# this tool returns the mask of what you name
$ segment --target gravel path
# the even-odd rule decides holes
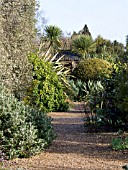
[[[122,152],[111,151],[110,141],[115,134],[109,133],[85,133],[85,129],[83,123],[84,112],[81,109],[81,105],[77,104],[74,110],[73,109],[69,112],[51,113],[50,114],[53,118],[54,129],[57,134],[57,138],[53,142],[49,149],[42,153],[31,158],[27,159],[18,159],[15,161],[16,167],[26,167],[23,169],[18,169],[21,170],[76,170],[121,170],[123,165],[128,163],[128,151]],[[12,170],[16,169],[13,166]]]

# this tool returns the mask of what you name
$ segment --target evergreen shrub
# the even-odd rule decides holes
[[[11,94],[8,91],[1,83],[0,86],[0,152],[7,158],[5,159],[10,159],[18,157],[29,157],[37,153],[38,153],[51,143],[51,142],[54,138],[53,129],[51,123],[51,118],[46,115],[43,113],[32,109],[27,106],[25,106],[23,102],[19,101]]]
[[[74,76],[81,80],[85,82],[89,80],[99,80],[101,77],[108,76],[111,74],[111,68],[112,68],[110,63],[105,60],[97,58],[89,58],[87,59],[81,60],[78,64],[76,68],[75,68],[73,72]]]
[[[31,57],[30,55],[30,60],[33,65],[33,81],[31,87],[28,88],[28,92],[26,97],[25,100],[28,104],[34,107],[36,107],[40,110],[46,113],[52,111],[61,111],[69,109],[67,103],[65,103],[65,96],[63,91],[63,87],[56,73],[57,72],[54,72],[52,68],[52,64],[36,57],[37,56],[32,55]]]
[[[117,66],[118,71],[115,73],[114,82],[114,105],[116,109],[117,111],[118,109],[118,116],[124,127],[124,124],[126,128],[128,131],[128,75],[127,77],[128,73],[128,65],[126,64],[121,65],[123,66]]]

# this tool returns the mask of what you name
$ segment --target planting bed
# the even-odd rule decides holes
[[[116,133],[87,133],[83,123],[83,119],[85,115],[82,109],[82,105],[79,103],[75,103],[73,108],[68,112],[51,113],[49,114],[53,119],[54,128],[57,135],[57,138],[53,142],[51,146],[44,152],[31,158],[27,159],[18,159],[11,161],[4,162],[4,166],[10,169],[15,170],[19,167],[22,170],[80,170],[117,170],[121,170],[123,165],[128,164],[128,151],[113,151],[110,144],[113,137],[117,135]]]

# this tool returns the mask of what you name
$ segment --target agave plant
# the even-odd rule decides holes
[[[94,109],[95,110],[97,109],[95,108],[99,105],[100,108],[102,108],[103,102],[102,94],[104,90],[104,88],[101,83],[101,81],[98,81],[94,82],[96,81],[91,81],[89,80],[86,84],[86,86],[84,88],[85,94],[86,92],[85,101],[85,105],[89,105],[89,106],[91,110],[92,113]]]

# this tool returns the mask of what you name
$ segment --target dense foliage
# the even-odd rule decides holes
[[[95,44],[91,36],[87,35],[80,35],[78,36],[74,39],[72,41],[72,50],[79,54],[80,56],[81,54],[81,58],[86,58],[90,56],[94,51],[95,53],[96,48]]]
[[[1,83],[0,86],[0,152],[4,154],[7,159],[10,159],[18,157],[28,157],[33,155],[39,152],[49,145],[54,138],[53,129],[51,123],[51,118],[49,117],[45,114],[40,111],[34,110],[26,106],[25,106],[23,102],[19,101],[11,94],[8,91]]]
[[[116,41],[116,40],[112,42],[111,41],[100,36],[98,36],[95,40],[96,48],[96,52],[95,56],[98,56],[96,57],[104,59],[110,62],[116,62],[120,60],[123,56],[125,51],[124,45],[123,44]]]
[[[127,76],[127,65],[123,65],[117,64],[119,65],[114,65],[114,67],[111,77],[102,79],[101,83],[102,87],[103,87],[101,92],[97,91],[97,89],[95,89],[95,87],[95,83],[91,84],[94,86],[92,86],[95,91],[95,93],[90,93],[92,92],[88,88],[88,95],[85,96],[85,102],[90,108],[91,109],[90,112],[94,115],[86,119],[86,124],[89,124],[90,126],[90,119],[92,123],[96,127],[107,125],[107,130],[117,131],[120,129],[124,130],[128,130],[128,118],[127,101],[128,103],[127,97],[128,93]],[[89,96],[89,99],[86,98]]]
[[[74,76],[81,80],[85,82],[85,81],[92,80],[97,80],[101,78],[101,77],[108,76],[111,72],[111,64],[105,60],[96,58],[89,58],[87,59],[81,60],[77,66],[74,70],[74,73],[73,71]]]
[[[40,48],[41,47],[39,51],[39,52],[41,56],[43,51],[44,53],[43,55],[45,56],[47,52],[47,50],[51,52],[50,53],[53,57],[55,53],[58,52],[59,48],[60,50],[61,44],[60,39],[62,35],[62,32],[60,28],[56,26],[50,25],[48,26],[46,26],[44,30],[44,33],[41,38],[41,44]]]
[[[31,87],[28,88],[28,95],[25,99],[25,101],[29,104],[34,107],[36,107],[44,112],[57,111],[67,110],[68,106],[66,102],[65,101],[65,96],[64,94],[62,85],[56,73],[53,71],[52,64],[36,57],[36,55],[32,55],[29,57],[33,65],[33,81]]]
[[[27,56],[30,51],[34,48],[35,38],[36,40],[35,23],[36,0],[17,1],[1,0],[0,5],[0,57],[0,73],[2,76],[2,80],[10,90],[14,93],[16,97],[21,98],[22,98],[26,89],[25,87],[28,86],[28,85],[31,80],[31,66],[28,61]]]
[[[104,81],[105,87],[104,105],[104,109],[103,107],[104,113],[107,119],[111,119],[111,122],[115,129],[116,128],[122,128],[126,130],[127,129],[128,117],[128,104],[127,106],[128,100],[127,96],[128,94],[128,88],[127,79],[128,67],[126,63],[126,65],[118,64],[116,65],[114,65],[114,71],[111,78]]]

